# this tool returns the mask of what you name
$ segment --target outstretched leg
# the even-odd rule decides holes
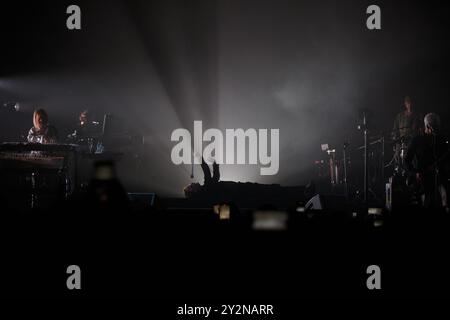
[[[212,179],[213,183],[215,183],[219,182],[220,178],[220,175],[219,166],[215,161],[213,164],[213,175]]]
[[[211,173],[208,165],[204,160],[202,156],[202,161],[201,166],[204,176],[204,185],[210,185],[212,182]]]

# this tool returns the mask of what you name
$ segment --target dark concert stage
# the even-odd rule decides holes
[[[450,5],[443,1],[394,1],[226,0],[135,0],[25,1],[3,1],[0,5],[0,224],[2,258],[0,294],[8,298],[149,298],[163,301],[158,310],[167,317],[181,318],[237,316],[235,307],[254,318],[274,307],[273,319],[283,319],[296,310],[296,299],[356,299],[449,298],[446,254],[449,237],[450,160],[448,90]]]
[[[382,218],[359,214],[355,216],[344,212],[326,211],[304,214],[293,211],[255,210],[246,209],[231,213],[231,219],[221,219],[212,208],[177,207],[182,201],[168,201],[164,206],[162,198],[158,208],[138,209],[112,213],[95,210],[81,211],[70,206],[28,214],[2,215],[2,242],[4,246],[2,266],[3,275],[2,292],[10,297],[69,298],[148,298],[172,301],[213,301],[223,303],[227,301],[265,301],[275,303],[285,299],[322,299],[439,298],[448,297],[448,277],[443,277],[449,266],[445,253],[448,240],[448,216],[411,211],[405,213],[395,212]],[[75,263],[83,270],[82,288],[79,293],[66,290],[66,266]],[[382,292],[366,290],[366,267],[375,263],[383,269]],[[33,286],[29,285],[30,266],[32,266]]]

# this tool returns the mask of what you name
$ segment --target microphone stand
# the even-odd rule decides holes
[[[363,112],[363,127],[362,127],[364,138],[364,201],[367,205],[368,195],[368,130],[367,125],[366,112]]]
[[[345,197],[348,201],[348,196],[349,194],[348,189],[347,172],[347,161],[346,150],[349,144],[346,141],[343,146],[343,152],[344,170],[344,187]]]
[[[363,123],[360,125],[358,125],[358,129],[363,131],[364,143],[364,194],[364,202],[367,206],[368,194],[368,143],[368,135],[367,118],[366,111],[363,111]]]
[[[384,186],[385,182],[385,136],[383,131],[382,136],[382,146],[381,163],[381,176],[382,186]]]

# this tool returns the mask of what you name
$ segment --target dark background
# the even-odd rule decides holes
[[[312,176],[312,162],[323,157],[320,148],[320,143],[328,143],[340,150],[344,141],[349,141],[352,149],[361,145],[362,135],[357,129],[359,109],[371,110],[372,134],[390,131],[396,113],[401,112],[403,96],[410,95],[419,111],[425,113],[433,111],[439,113],[445,123],[449,116],[447,101],[449,6],[448,1],[376,1],[381,8],[382,30],[371,31],[366,28],[366,9],[373,1],[290,1],[261,0],[231,1],[211,0],[163,1],[2,1],[0,5],[0,101],[19,101],[22,111],[13,115],[2,111],[1,126],[2,140],[16,141],[32,126],[31,115],[34,107],[45,107],[62,135],[68,133],[80,110],[88,108],[99,118],[107,111],[122,120],[126,131],[144,135],[145,144],[139,149],[140,165],[132,170],[121,168],[119,174],[139,191],[154,191],[168,195],[180,195],[183,187],[191,182],[189,166],[174,166],[170,160],[171,132],[180,127],[192,128],[194,120],[202,120],[205,128],[280,128],[280,171],[276,176],[259,176],[259,166],[234,165],[222,167],[222,180],[247,181],[293,185],[306,183]],[[66,27],[66,8],[71,4],[80,5],[82,13],[82,31],[69,31]],[[197,170],[195,180],[203,181]],[[359,162],[361,154],[355,153],[354,157]]]

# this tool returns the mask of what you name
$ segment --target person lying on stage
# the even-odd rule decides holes
[[[49,125],[48,120],[48,115],[44,109],[39,109],[34,111],[33,116],[33,127],[29,131],[27,138],[27,142],[35,143],[50,144],[57,143],[57,132],[55,127]]]
[[[194,197],[196,195],[202,192],[205,192],[212,188],[219,183],[220,177],[219,166],[214,160],[213,167],[213,176],[211,176],[211,172],[209,167],[202,157],[201,167],[203,172],[204,178],[204,182],[203,186],[198,183],[192,183],[184,189],[185,196],[188,198]]]
[[[278,184],[264,184],[248,182],[220,181],[220,175],[219,166],[215,161],[213,164],[213,173],[212,175],[209,167],[202,157],[201,165],[204,176],[204,184],[192,183],[184,189],[185,198],[195,199],[207,202],[213,204],[224,202],[233,202],[243,206],[247,205],[250,206],[264,202],[282,205],[287,203],[291,203],[311,197],[313,195],[308,195],[304,186],[281,186]]]

